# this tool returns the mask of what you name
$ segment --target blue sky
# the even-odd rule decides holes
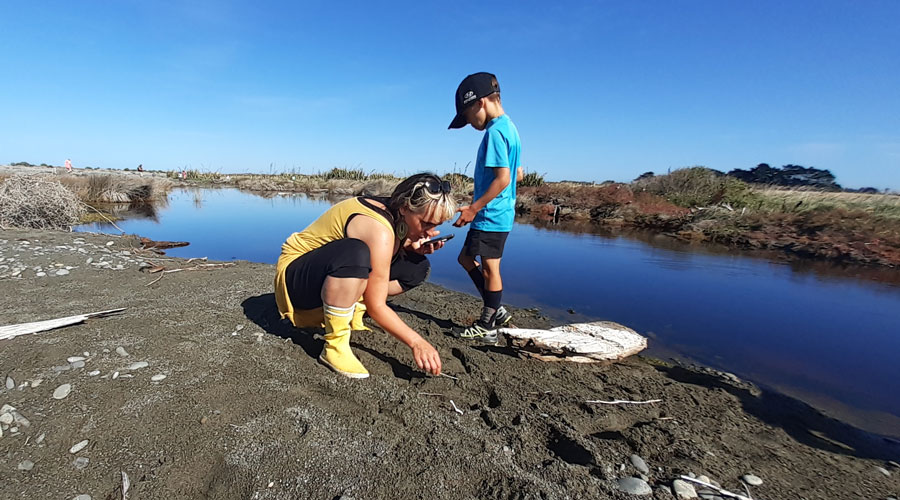
[[[766,162],[776,167],[790,163],[830,169],[846,187],[900,188],[900,1],[785,1],[405,2],[325,2],[127,1],[5,2],[0,13],[0,163],[23,161],[61,165],[68,156],[76,166],[166,169],[186,168],[225,172],[314,172],[338,166],[397,173],[464,171],[474,156],[481,134],[471,128],[449,131],[455,87],[468,72],[491,71],[499,76],[506,111],[518,126],[523,142],[522,164],[552,180],[629,181],[643,172],[701,165],[726,171]]]

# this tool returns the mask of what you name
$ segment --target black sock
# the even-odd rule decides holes
[[[484,301],[485,289],[485,281],[480,266],[477,266],[467,272],[478,290],[478,291]]]
[[[485,290],[483,295],[484,299],[484,306],[495,310],[500,308],[501,303],[502,293],[502,289],[497,291],[491,291]]]

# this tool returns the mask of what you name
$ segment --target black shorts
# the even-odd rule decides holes
[[[289,298],[294,308],[300,310],[314,309],[322,306],[321,293],[324,282],[327,277],[368,279],[371,269],[369,247],[359,239],[345,238],[331,242],[301,256],[290,263],[285,272],[285,279]],[[430,263],[425,256],[414,253],[408,254],[401,252],[391,265],[389,280],[397,280],[404,291],[414,288],[426,280],[430,272]]]
[[[470,229],[467,234],[463,247],[460,254],[473,257],[478,256],[489,259],[502,257],[505,245],[509,232],[493,232]]]

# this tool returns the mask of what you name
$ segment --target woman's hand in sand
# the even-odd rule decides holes
[[[422,370],[433,375],[439,375],[441,372],[441,361],[437,350],[423,339],[410,345],[417,367]]]

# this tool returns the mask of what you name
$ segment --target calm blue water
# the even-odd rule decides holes
[[[820,406],[856,411],[857,424],[866,412],[879,412],[888,427],[900,423],[900,394],[886,389],[900,379],[900,286],[853,276],[848,271],[802,270],[787,264],[732,252],[713,254],[663,238],[644,237],[644,242],[632,237],[566,233],[519,223],[509,237],[503,262],[504,302],[519,307],[540,307],[544,313],[560,321],[609,320],[624,324],[651,338],[651,354],[683,356],[798,396]],[[232,189],[172,192],[168,206],[159,208],[154,218],[135,218],[118,223],[125,231],[158,240],[191,241],[191,246],[167,251],[168,255],[222,260],[239,259],[274,264],[285,237],[312,222],[331,203],[298,196],[264,198]],[[474,294],[474,287],[455,260],[466,231],[446,224],[438,229],[458,236],[432,257],[432,282],[453,289]],[[115,232],[92,224],[80,230]],[[887,278],[900,284],[900,273]]]

